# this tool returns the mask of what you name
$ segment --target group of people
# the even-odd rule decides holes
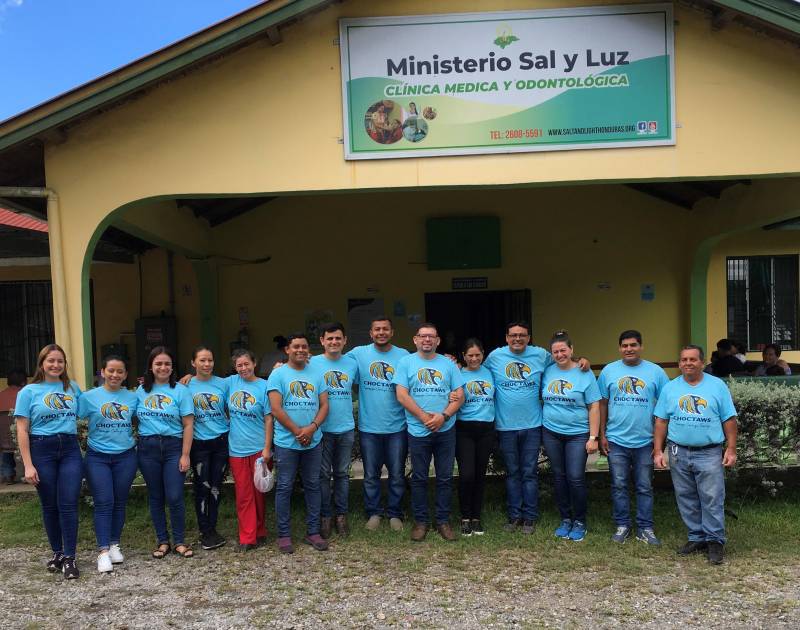
[[[513,321],[506,328],[506,345],[486,355],[479,339],[466,341],[459,363],[436,352],[440,341],[435,324],[422,323],[413,335],[414,353],[393,345],[393,323],[384,316],[370,322],[371,343],[345,352],[347,340],[342,324],[327,324],[321,331],[322,354],[311,357],[305,333],[288,335],[285,361],[264,380],[255,375],[256,361],[250,350],[236,350],[232,358],[233,376],[215,377],[213,351],[201,345],[192,355],[194,374],[177,381],[173,354],[163,346],[152,349],[143,382],[135,393],[126,389],[127,365],[121,357],[106,357],[102,363],[103,385],[83,394],[68,376],[66,355],[57,344],[42,348],[33,382],[19,391],[15,413],[26,481],[36,485],[53,555],[46,567],[71,579],[80,575],[75,561],[82,457],[76,436],[77,418],[89,420],[86,474],[93,497],[99,572],[109,571],[124,559],[120,547],[127,497],[138,466],[144,477],[157,544],[152,557],[162,558],[172,551],[188,559],[194,552],[185,539],[183,487],[186,473],[192,467],[195,507],[202,548],[212,550],[227,542],[216,530],[219,501],[227,467],[233,473],[238,523],[238,551],[246,552],[266,542],[264,494],[256,487],[256,476],[275,465],[275,504],[278,550],[293,553],[290,504],[296,476],[301,474],[306,510],[306,544],[324,552],[333,533],[348,535],[349,468],[355,439],[354,392],[358,393],[358,434],[364,470],[363,488],[367,530],[378,530],[386,518],[391,531],[406,530],[404,505],[406,457],[411,461],[411,540],[423,542],[431,528],[428,488],[431,460],[437,477],[433,526],[445,541],[458,538],[450,522],[454,460],[458,461],[461,536],[483,535],[482,512],[487,465],[496,441],[506,466],[507,532],[533,533],[539,516],[538,464],[542,445],[549,458],[561,521],[553,535],[578,542],[587,534],[586,458],[599,450],[609,455],[616,542],[623,543],[634,534],[627,488],[632,476],[636,495],[636,538],[650,545],[660,545],[653,528],[652,468],[665,466],[668,455],[679,510],[689,532],[681,554],[705,551],[711,563],[723,562],[724,536],[724,468],[736,462],[736,413],[725,383],[703,371],[703,348],[688,345],[680,351],[680,376],[670,382],[662,368],[642,358],[642,336],[637,330],[624,331],[619,338],[620,360],[606,366],[596,380],[586,359],[574,357],[572,342],[564,330],[553,335],[548,350],[531,345],[529,324]],[[387,499],[382,502],[381,471],[388,470]],[[166,523],[165,504],[170,510],[171,538]]]

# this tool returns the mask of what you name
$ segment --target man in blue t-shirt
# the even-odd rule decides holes
[[[665,468],[664,444],[666,439],[669,452],[669,463],[678,509],[688,530],[688,540],[677,552],[682,555],[706,551],[709,563],[719,564],[723,563],[725,542],[724,509],[725,488],[724,467],[732,467],[736,464],[737,417],[730,392],[723,380],[703,372],[704,352],[700,346],[688,345],[681,350],[679,364],[681,375],[664,386],[654,411],[655,421],[653,458],[656,468]]]
[[[608,457],[612,487],[612,511],[616,529],[611,540],[623,544],[632,534],[628,486],[632,471],[636,500],[637,540],[653,545],[661,544],[653,530],[653,491],[652,487],[653,467],[652,455],[653,439],[653,411],[661,391],[669,380],[662,367],[641,358],[642,336],[638,330],[626,330],[620,334],[618,342],[622,359],[604,366],[597,383],[602,396],[600,403],[600,449]]]
[[[386,512],[392,530],[400,532],[403,528],[402,500],[405,489],[405,466],[407,451],[406,421],[402,406],[397,401],[393,379],[397,363],[409,352],[392,345],[393,323],[388,317],[380,316],[371,321],[369,333],[373,343],[355,348],[345,355],[355,359],[358,366],[358,430],[364,473],[364,502],[367,519],[366,528],[372,532],[380,526],[384,511],[381,507],[381,471],[385,465],[388,473],[388,491]]]
[[[435,352],[440,342],[435,325],[428,323],[422,323],[413,338],[417,351],[401,359],[394,375],[397,399],[404,409],[408,427],[408,442],[412,468],[411,489],[412,508],[415,522],[411,534],[412,541],[421,542],[426,537],[429,527],[429,514],[427,492],[430,464],[433,457],[436,476],[436,530],[447,541],[455,540],[456,536],[449,522],[452,492],[452,478],[456,444],[455,415],[464,400],[464,378],[454,362]]]
[[[491,371],[495,384],[495,426],[501,451],[506,465],[507,523],[504,527],[505,531],[512,532],[519,530],[524,534],[533,534],[539,514],[538,469],[539,455],[542,439],[542,404],[540,398],[541,379],[545,369],[553,363],[551,354],[543,348],[531,345],[530,325],[522,320],[508,323],[506,330],[506,346],[493,350],[483,363]],[[591,366],[587,359],[581,358],[577,361],[584,372]]]
[[[358,365],[353,357],[341,355],[347,340],[343,325],[337,322],[322,326],[320,342],[325,353],[311,358],[310,365],[322,373],[328,389],[329,410],[327,418],[322,427],[322,461],[320,475],[321,503],[321,518],[320,535],[327,540],[331,536],[334,522],[333,515],[335,509],[335,525],[337,534],[345,536],[349,533],[348,516],[349,475],[354,439],[354,421],[352,391],[358,377]],[[330,490],[333,482],[333,494]]]

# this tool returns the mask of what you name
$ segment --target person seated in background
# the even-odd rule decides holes
[[[747,361],[746,355],[747,349],[746,345],[742,342],[733,339],[729,339],[733,347],[733,355],[744,365]]]
[[[782,351],[780,347],[775,344],[767,344],[762,351],[763,363],[756,368],[755,376],[778,376],[791,375],[791,369],[788,363],[780,358]]]
[[[717,343],[717,348],[716,357],[712,358],[712,362],[706,367],[706,371],[719,378],[723,378],[743,372],[743,364],[736,356],[733,342],[729,339],[720,339]]]

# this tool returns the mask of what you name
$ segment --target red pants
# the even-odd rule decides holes
[[[264,494],[256,489],[253,480],[256,460],[261,456],[261,452],[245,457],[229,457],[230,467],[234,480],[239,536],[239,544],[256,544],[258,538],[266,537],[267,533],[265,525],[265,501]]]

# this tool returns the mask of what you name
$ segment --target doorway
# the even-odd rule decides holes
[[[425,293],[425,306],[426,320],[436,325],[441,339],[439,353],[450,353],[460,357],[461,345],[470,337],[476,337],[483,342],[487,355],[492,349],[505,345],[506,326],[509,322],[522,320],[531,324],[531,292],[528,288],[522,290]]]

